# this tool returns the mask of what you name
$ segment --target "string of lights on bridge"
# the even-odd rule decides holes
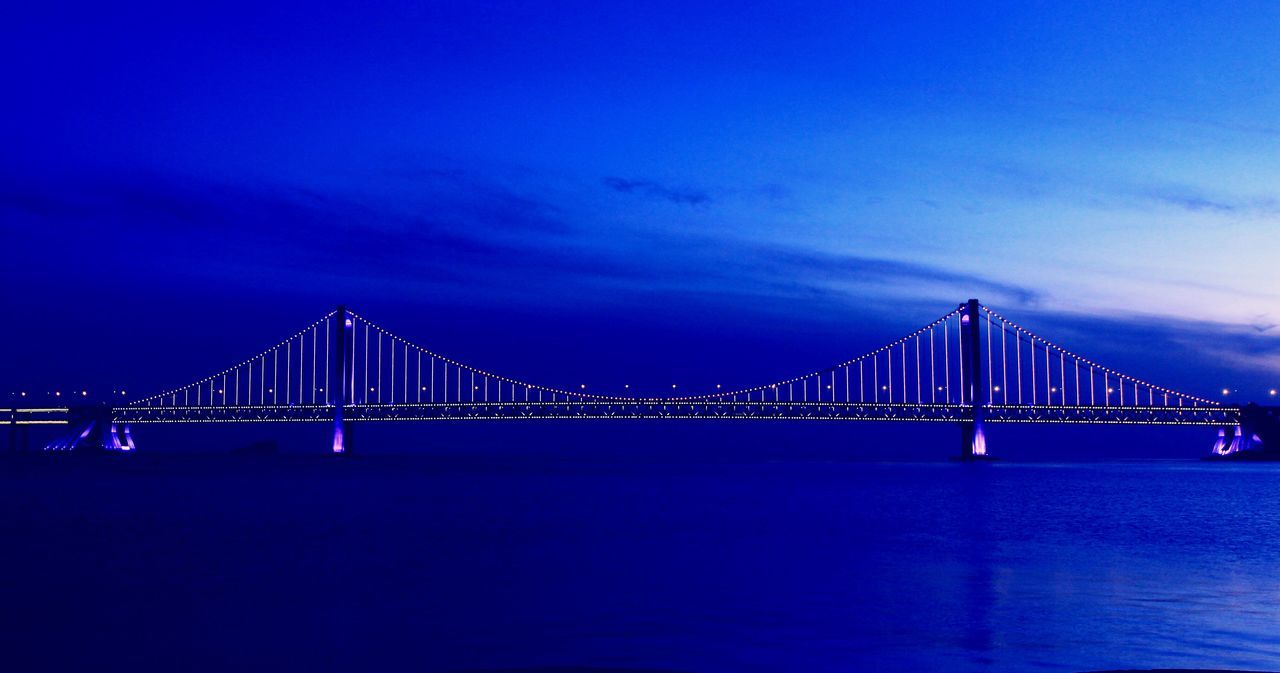
[[[668,404],[740,403],[896,405],[930,406],[978,403],[990,407],[1060,408],[1121,407],[1177,408],[1218,406],[1220,402],[1159,386],[1102,365],[1035,334],[983,305],[978,316],[983,359],[978,375],[986,386],[966,386],[966,368],[961,362],[969,317],[962,305],[918,329],[869,352],[831,366],[767,384],[688,395],[651,396],[600,394],[581,384],[577,390],[531,383],[463,363],[417,344],[353,312],[344,312],[349,370],[344,405],[388,407],[447,404],[619,403],[652,402]],[[334,339],[336,310],[253,356],[186,385],[123,404],[128,408],[221,408],[327,407],[334,405],[343,383],[331,378],[338,356]],[[982,389],[982,399],[968,399],[974,389]]]

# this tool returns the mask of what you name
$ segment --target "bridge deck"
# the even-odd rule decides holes
[[[51,407],[49,408],[8,408],[0,409],[0,425],[64,425],[68,423],[69,408]]]
[[[345,406],[344,417],[354,421],[508,420],[535,419],[743,419],[952,422],[972,420],[974,411],[969,405],[945,404],[807,402],[691,402],[660,400],[619,401],[414,403],[410,404],[358,404]],[[1133,425],[1230,425],[1238,422],[1242,411],[1237,407],[1058,406],[994,405],[981,407],[986,423],[1128,424]],[[112,418],[119,423],[316,422],[332,421],[335,408],[329,405],[183,406],[114,408]]]

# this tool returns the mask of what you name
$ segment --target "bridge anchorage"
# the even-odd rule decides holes
[[[459,362],[406,339],[341,306],[283,340],[230,367],[187,384],[125,404],[78,409],[0,409],[12,427],[24,422],[64,423],[72,427],[69,436],[45,447],[51,450],[94,448],[120,452],[134,450],[130,427],[137,424],[299,422],[333,424],[331,451],[340,455],[349,448],[351,423],[398,421],[578,419],[742,419],[942,422],[958,424],[961,430],[960,460],[987,459],[986,426],[1007,423],[1166,425],[1216,426],[1222,429],[1212,455],[1227,456],[1280,446],[1275,408],[1231,406],[1150,383],[1096,363],[1017,324],[973,298],[905,336],[843,362],[786,379],[740,389],[693,395],[653,397],[595,394],[522,381]]]

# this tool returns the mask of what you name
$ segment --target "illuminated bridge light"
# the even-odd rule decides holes
[[[1269,390],[1269,395],[1272,396],[1276,396],[1277,394],[1277,389],[1273,389],[1275,388]]]
[[[1230,393],[1229,389],[1225,388],[1221,391],[1223,395],[1227,395]]]
[[[1241,411],[1221,396],[1217,401],[1161,388],[1090,362],[986,309],[981,317],[989,334],[1011,338],[1007,349],[983,343],[982,370],[973,374],[956,359],[973,353],[979,341],[966,332],[958,352],[955,329],[968,315],[963,305],[906,337],[885,347],[869,351],[830,369],[739,390],[716,382],[707,395],[685,396],[673,382],[665,395],[630,396],[630,384],[624,384],[624,397],[585,392],[591,388],[582,381],[577,398],[566,391],[503,378],[438,356],[376,326],[358,331],[359,344],[339,343],[349,354],[326,341],[319,330],[334,327],[341,335],[343,323],[329,322],[337,312],[248,360],[192,384],[136,401],[116,400],[122,421],[139,423],[311,421],[332,420],[345,406],[374,402],[389,371],[393,399],[360,409],[360,418],[404,421],[461,418],[767,418],[965,422],[967,408],[981,403],[968,394],[979,381],[990,392],[988,422],[1233,425]],[[309,382],[314,392],[337,386],[345,398],[331,402],[322,395],[310,406],[280,406],[274,386],[281,384],[300,396]],[[415,381],[432,403],[412,405],[407,386]],[[340,384],[318,376],[336,354]],[[492,400],[494,383],[498,384],[497,404],[490,408],[450,403]],[[246,418],[242,408],[229,406],[233,397],[243,403],[246,393],[255,416]],[[971,386],[956,399],[948,391],[960,377]],[[1035,356],[1028,361],[1012,341],[1026,348],[1031,339]],[[1280,379],[1265,389],[1272,404],[1276,403]],[[334,446],[341,448],[341,416],[337,417]],[[444,361],[444,405],[437,387]],[[386,340],[393,344],[391,366],[386,366]],[[522,408],[506,403],[522,397],[531,404]],[[811,378],[824,393],[805,392]],[[1057,364],[1043,358],[1045,351],[1061,357]],[[366,389],[366,396],[349,393],[357,385]],[[466,396],[461,389],[470,381],[475,392]],[[976,443],[967,450],[976,456],[983,451]],[[885,380],[884,365],[891,365],[891,379]],[[348,323],[365,320],[349,313]],[[1151,408],[1133,409],[1136,400]],[[1119,393],[1121,406],[1110,397]],[[1236,395],[1228,386],[1223,394]],[[418,403],[429,402],[421,393]]]

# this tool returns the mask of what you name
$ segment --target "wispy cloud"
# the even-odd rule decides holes
[[[1233,197],[1220,195],[1208,196],[1205,191],[1182,185],[1166,185],[1149,188],[1132,188],[1133,192],[1164,205],[1192,212],[1203,212],[1227,215],[1271,215],[1280,214],[1280,201],[1272,197]]]
[[[636,194],[677,204],[684,205],[698,206],[708,204],[712,199],[707,192],[695,189],[670,187],[651,180],[638,179],[628,179],[617,177],[606,177],[603,181],[607,187],[617,192],[628,194]]]
[[[866,285],[890,287],[910,293],[924,288],[941,289],[953,293],[953,298],[963,299],[972,294],[996,294],[999,298],[1021,305],[1036,305],[1042,298],[1041,292],[1029,287],[1000,281],[989,277],[956,271],[941,266],[880,257],[834,254],[802,249],[779,247],[760,247],[749,258],[756,269],[766,269],[781,276],[806,279],[810,283],[842,285]]]

